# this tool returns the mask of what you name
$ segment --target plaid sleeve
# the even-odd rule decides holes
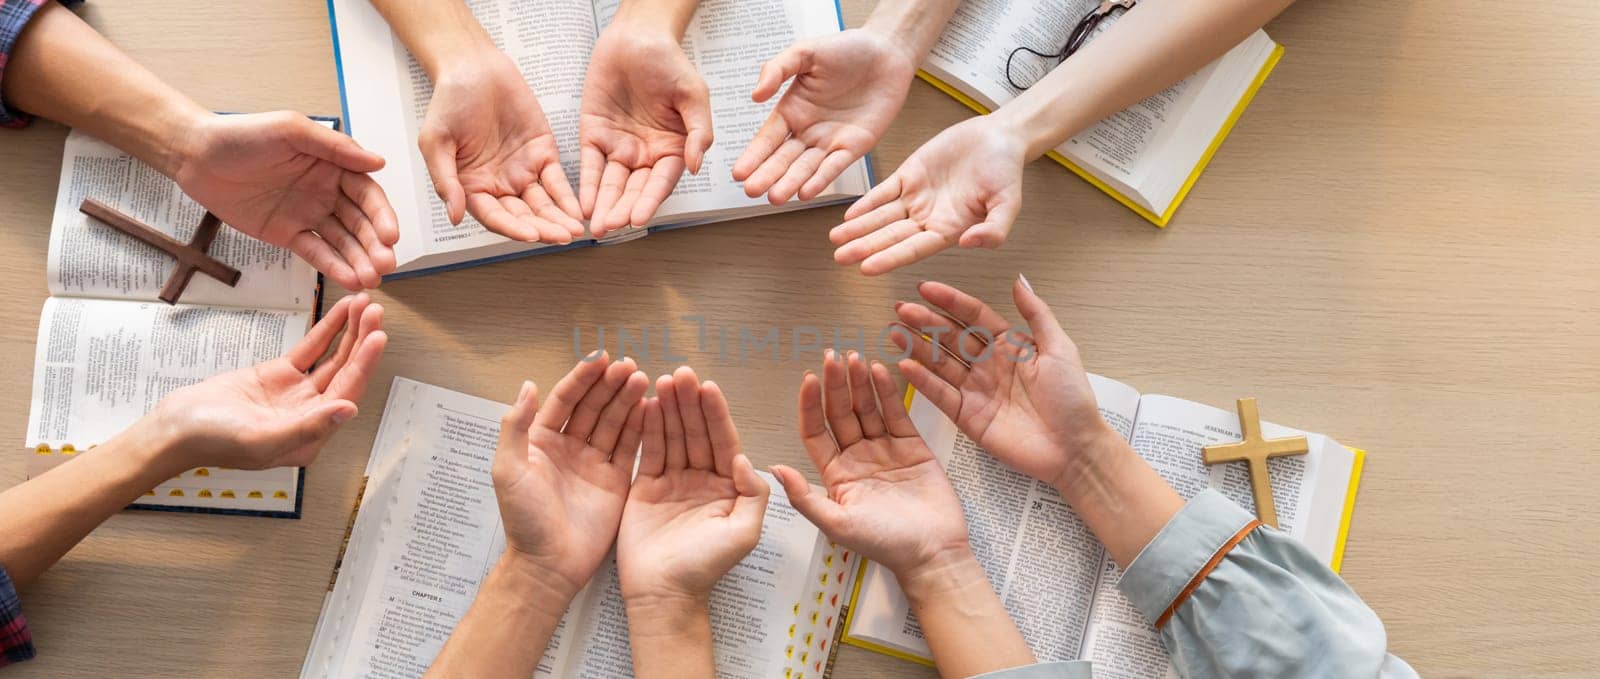
[[[30,659],[36,654],[26,620],[21,612],[19,598],[10,578],[2,566],[0,569],[0,667]]]
[[[0,0],[0,84],[3,84],[7,63],[17,40],[26,25],[38,9],[50,0]],[[17,128],[25,126],[32,118],[27,114],[11,108],[0,97],[0,127]],[[72,4],[78,0],[69,0],[64,4]]]

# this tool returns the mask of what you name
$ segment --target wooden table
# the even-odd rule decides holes
[[[1237,395],[1259,395],[1270,417],[1370,449],[1343,574],[1385,620],[1391,648],[1428,676],[1572,672],[1600,667],[1600,530],[1597,526],[1600,424],[1600,124],[1600,6],[1589,0],[1550,0],[1521,8],[1480,0],[1302,2],[1267,28],[1288,53],[1168,230],[1157,230],[1053,163],[1028,167],[1025,206],[1010,241],[1001,251],[955,252],[875,280],[833,265],[825,235],[841,208],[692,229],[628,245],[494,265],[383,285],[392,346],[361,408],[310,469],[300,522],[126,512],[92,535],[23,598],[42,656],[7,676],[288,676],[299,671],[391,377],[396,374],[507,401],[525,376],[550,385],[572,362],[572,328],[671,326],[686,334],[696,313],[721,326],[877,328],[919,279],[943,279],[1010,308],[1007,287],[1020,270],[1055,307],[1094,370],[1153,391],[1227,407]],[[340,111],[324,5],[314,0],[280,3],[96,0],[84,13],[122,47],[213,110]],[[0,305],[0,406],[15,443],[22,438],[63,128],[47,123],[0,135],[0,286],[12,291]],[[724,385],[754,461],[806,465],[795,432],[792,402],[800,373],[816,359],[743,362],[688,352],[702,374]],[[920,82],[875,157],[880,177],[936,132],[969,112]],[[837,677],[928,676],[928,670],[849,647],[837,658]],[[0,483],[20,483],[26,462],[19,445],[0,459]],[[871,2],[846,1],[848,23],[864,21]],[[653,373],[673,368],[658,359],[642,366]]]

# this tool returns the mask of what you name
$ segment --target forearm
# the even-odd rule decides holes
[[[489,573],[470,607],[427,672],[426,677],[511,677],[522,679],[532,676],[554,632],[577,589],[549,572],[507,551]]]
[[[1118,565],[1126,567],[1140,552],[1183,507],[1184,501],[1159,474],[1137,455],[1119,435],[1107,427],[1105,432],[1085,443],[1082,450],[1070,457],[1079,462],[1056,481],[1056,488],[1106,548]]]
[[[418,60],[433,81],[437,81],[440,72],[451,63],[472,58],[475,53],[498,49],[466,4],[460,0],[371,0],[373,4],[407,48]]]
[[[69,10],[54,2],[47,2],[25,27],[5,67],[4,99],[15,108],[83,130],[135,156],[170,177],[181,162],[179,144],[187,130],[210,113],[127,56]]]
[[[1128,11],[1117,22],[1024,93],[1002,107],[995,116],[1014,129],[1026,131],[1030,158],[1035,158],[1106,117],[1156,93],[1196,71],[1228,51],[1287,7],[1294,0],[1168,0],[1161,2],[1145,2]]]
[[[0,516],[6,525],[0,529],[0,562],[19,588],[25,587],[100,524],[153,487],[189,468],[178,456],[179,446],[148,416],[110,440],[33,479],[0,493]]]
[[[663,28],[669,30],[674,38],[681,40],[699,4],[699,0],[622,0],[612,24],[626,24],[635,27]]]
[[[895,43],[904,47],[913,64],[921,64],[925,59],[940,36],[959,5],[961,0],[924,0],[920,2],[879,2],[863,26],[864,29],[880,32],[893,38]]]
[[[1006,611],[983,570],[969,549],[959,554],[948,555],[918,566],[915,570],[896,574],[920,625],[941,675],[948,677],[967,677],[987,672],[1035,663],[1035,657]]]
[[[635,676],[644,679],[691,679],[715,676],[708,603],[703,600],[667,599],[643,597],[627,600],[630,642],[634,663]]]

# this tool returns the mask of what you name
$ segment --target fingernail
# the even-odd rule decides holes
[[[522,384],[516,401],[519,403],[526,401],[532,389],[533,385],[532,381],[526,379]]]
[[[901,301],[896,301],[893,306],[894,310],[899,311],[907,302]]]
[[[1032,286],[1023,274],[1019,273],[1018,278],[1019,281],[1024,288],[1026,290],[1030,293],[1034,293]]]
[[[332,419],[335,424],[341,425],[349,420],[355,414],[352,412],[351,412],[341,410],[333,412]]]

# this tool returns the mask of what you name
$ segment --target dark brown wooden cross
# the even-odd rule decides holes
[[[1309,450],[1308,439],[1303,436],[1264,440],[1255,398],[1242,398],[1237,400],[1237,411],[1244,436],[1241,442],[1208,446],[1203,447],[1203,462],[1208,465],[1239,461],[1248,461],[1253,494],[1259,519],[1264,523],[1274,528],[1278,527],[1274,500],[1266,460],[1275,457],[1306,454]]]
[[[221,227],[221,221],[209,211],[205,213],[190,242],[186,244],[93,198],[84,200],[80,206],[80,211],[172,256],[178,263],[159,293],[158,298],[169,304],[175,304],[196,271],[206,274],[231,287],[236,285],[241,275],[240,271],[207,254],[207,250]]]

